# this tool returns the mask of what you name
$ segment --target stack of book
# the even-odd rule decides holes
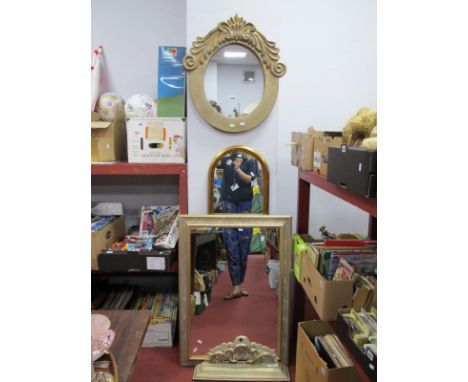
[[[100,304],[96,303],[99,309],[108,310],[115,310],[128,309],[129,304],[130,304],[135,292],[134,288],[126,287],[114,287],[106,292],[107,296],[105,298],[104,302]],[[102,298],[101,296],[97,296],[96,301],[100,298]]]
[[[318,271],[328,280],[333,280],[336,272],[340,268],[339,273],[337,277],[352,277],[354,272],[363,275],[375,275],[377,266],[377,244],[375,241],[353,240],[326,240],[321,243],[308,243],[318,258]],[[341,269],[340,266],[340,259],[346,260],[341,262]]]
[[[319,335],[314,338],[314,344],[320,357],[327,363],[328,368],[337,368],[353,366],[353,364],[346,351],[338,338],[335,334],[327,334],[325,335]]]
[[[151,310],[151,323],[169,320],[176,321],[178,309],[178,297],[176,293],[163,293],[159,292],[153,293],[138,292],[133,287],[114,287],[104,292],[105,296],[99,294],[93,298],[93,308],[104,310],[120,310],[124,309],[141,310]]]
[[[377,382],[377,312],[374,307],[367,311],[363,309],[359,310],[344,308],[339,311],[336,322],[336,333],[342,342],[354,357],[354,359],[362,368],[372,382]]]
[[[176,321],[178,309],[178,296],[174,293],[145,293],[143,294],[139,294],[130,309],[137,310],[151,310],[151,317],[150,322],[155,323],[165,321]]]
[[[133,309],[144,309],[151,310],[151,316],[149,325],[142,344],[143,347],[172,347],[176,325],[178,310],[178,295],[175,293],[156,293],[154,294],[145,294],[139,298],[135,302]]]
[[[368,312],[363,309],[358,312],[353,309],[348,313],[342,313],[343,318],[350,329],[350,336],[354,343],[364,352],[364,347],[369,348],[376,356],[377,352],[376,348],[377,340],[377,311],[373,308]]]

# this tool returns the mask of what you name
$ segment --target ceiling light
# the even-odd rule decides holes
[[[234,51],[225,51],[224,53],[224,57],[227,58],[242,58],[246,57],[247,53],[248,52]]]

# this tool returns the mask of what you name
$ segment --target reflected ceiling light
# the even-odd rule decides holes
[[[224,57],[227,58],[242,58],[246,57],[247,53],[248,52],[234,51],[225,51],[224,53]]]

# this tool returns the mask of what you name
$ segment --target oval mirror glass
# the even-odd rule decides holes
[[[214,110],[229,118],[238,118],[252,113],[262,100],[264,88],[264,79],[262,67],[257,57],[248,49],[240,45],[233,44],[225,46],[215,53],[206,68],[204,80],[204,88],[206,96]]]

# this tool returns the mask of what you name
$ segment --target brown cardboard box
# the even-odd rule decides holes
[[[313,264],[309,256],[303,256],[303,260],[300,284],[303,286],[305,292],[312,304],[320,319],[327,321],[336,321],[337,313],[340,308],[352,307],[353,291],[353,281],[330,281],[324,278]]]
[[[120,216],[109,224],[97,231],[91,232],[91,270],[98,270],[98,255],[104,248],[121,239],[125,236],[125,223],[124,216]]]
[[[313,148],[314,152],[313,157],[313,171],[325,176],[327,175],[328,159],[328,147],[340,147],[342,143],[342,132],[328,132],[324,131],[318,132],[317,130],[314,134],[314,139]]]
[[[310,128],[307,133],[297,132],[291,132],[291,164],[302,169],[307,170],[313,170],[313,144],[314,130]]]
[[[104,121],[100,121],[96,113],[92,113],[91,118],[91,160],[94,162],[108,162],[121,160],[125,159],[126,135],[125,120],[121,119],[110,122]]]
[[[360,380],[354,367],[348,367],[329,369],[325,361],[321,358],[312,342],[314,337],[318,335],[333,334],[333,330],[327,322],[321,321],[307,321],[298,323],[298,333],[296,355],[296,382],[356,382]]]

